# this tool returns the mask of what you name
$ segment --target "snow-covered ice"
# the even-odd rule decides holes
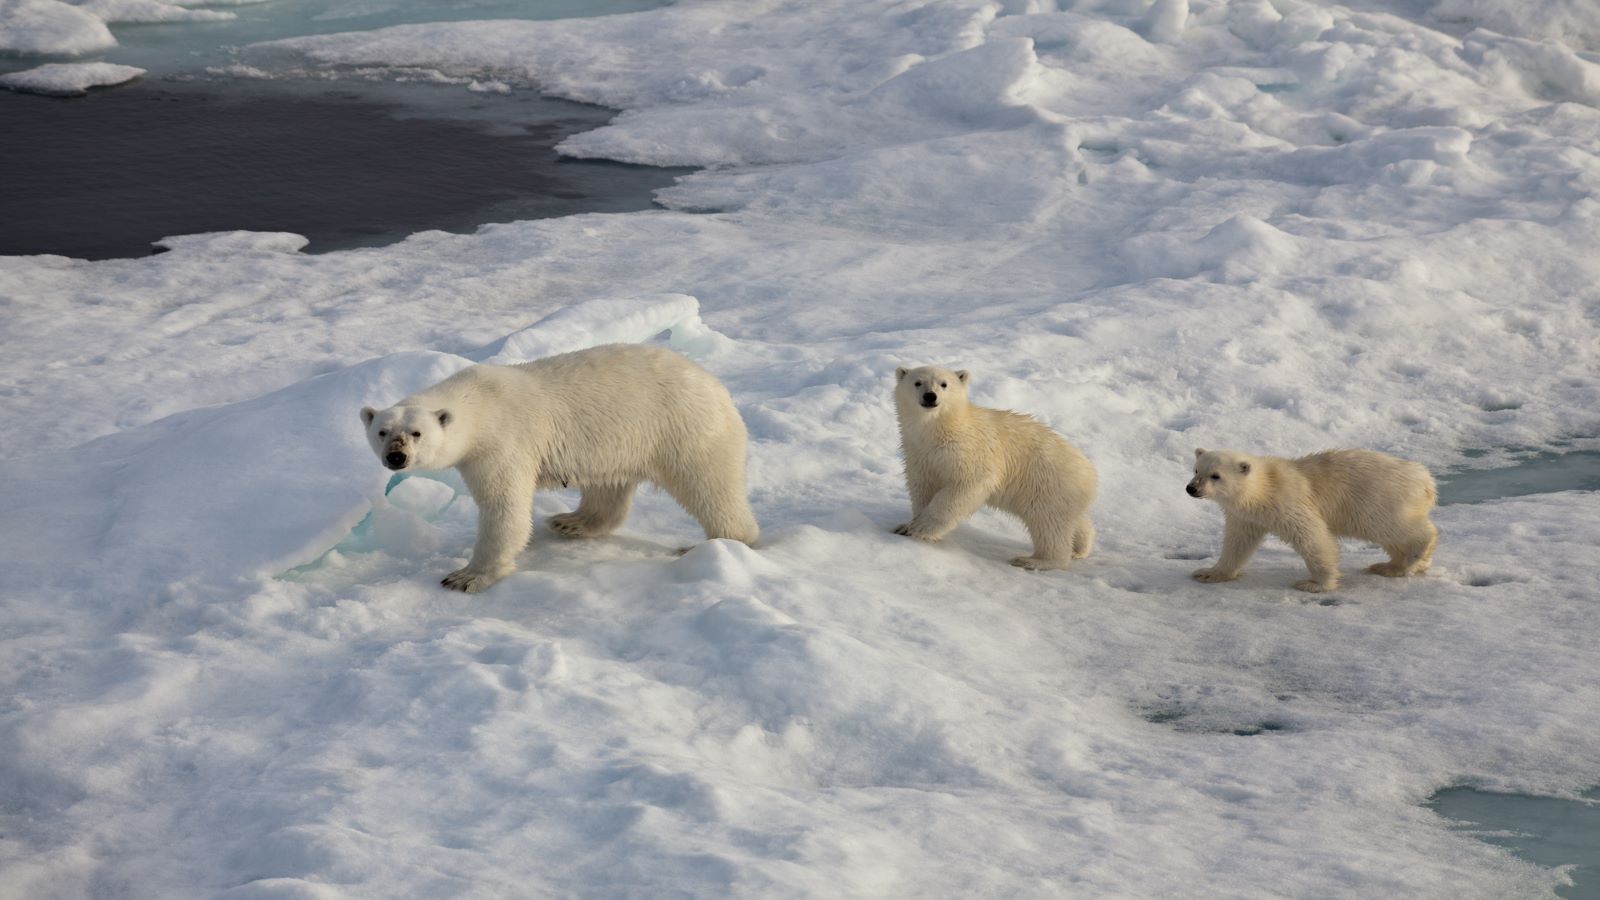
[[[17,91],[58,96],[73,96],[85,94],[90,88],[117,85],[141,77],[146,71],[140,68],[104,63],[52,63],[19,72],[0,75],[0,86]]]
[[[114,46],[116,41],[102,19],[74,5],[56,0],[0,0],[0,52],[36,55],[52,54],[77,55]]]
[[[1182,493],[1195,445],[1296,453],[1333,445],[1374,447],[1446,470],[1600,446],[1600,103],[1591,44],[1547,22],[1582,22],[1582,4],[1052,0],[696,2],[608,18],[423,24],[257,45],[243,55],[261,75],[432,72],[482,84],[528,85],[625,110],[612,124],[567,141],[571,155],[708,167],[659,195],[665,210],[491,225],[470,236],[426,231],[392,247],[306,256],[294,234],[185,236],[154,258],[87,263],[49,256],[0,259],[7,477],[0,489],[0,895],[295,896],[1547,896],[1567,876],[1455,831],[1423,801],[1449,784],[1572,798],[1599,783],[1600,496],[1570,490],[1441,507],[1434,572],[1402,581],[1359,574],[1381,552],[1348,545],[1341,591],[1319,598],[1288,589],[1299,557],[1270,543],[1239,583],[1200,586],[1187,574],[1218,548],[1220,515]],[[616,537],[576,544],[539,533],[514,577],[471,599],[436,586],[471,548],[476,509],[449,474],[393,479],[370,458],[356,416],[476,361],[509,362],[607,341],[667,341],[724,378],[752,432],[750,479],[762,544],[708,543],[669,498],[646,491]],[[1065,573],[1026,574],[1004,564],[1026,541],[1018,525],[985,512],[931,548],[888,533],[906,510],[889,386],[897,363],[970,367],[977,401],[1034,412],[1085,450],[1101,472],[1097,552]],[[539,516],[571,508],[575,492],[540,494]]]

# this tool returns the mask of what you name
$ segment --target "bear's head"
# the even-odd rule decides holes
[[[370,444],[384,466],[394,471],[439,469],[450,468],[456,464],[462,453],[455,438],[460,429],[451,411],[413,406],[398,405],[382,410],[364,406],[360,413]]]
[[[1211,499],[1224,504],[1232,503],[1249,496],[1253,489],[1252,474],[1254,468],[1251,457],[1233,451],[1219,450],[1214,451],[1197,448],[1195,452],[1195,475],[1185,489],[1190,496],[1203,499]]]
[[[939,367],[928,366],[915,368],[897,367],[896,372],[896,406],[902,418],[912,415],[930,417],[939,415],[947,409],[965,406],[970,373],[966,370],[951,370]]]

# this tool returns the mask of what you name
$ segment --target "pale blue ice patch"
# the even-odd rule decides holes
[[[1543,452],[1521,458],[1511,465],[1498,468],[1465,470],[1443,475],[1439,479],[1439,504],[1476,503],[1510,497],[1566,491],[1600,491],[1600,451],[1576,451],[1567,453]]]
[[[1573,884],[1556,887],[1556,894],[1568,900],[1600,900],[1600,787],[1586,792],[1583,801],[1481,791],[1469,788],[1451,788],[1436,793],[1428,805],[1451,822],[1455,829],[1509,850],[1528,861],[1544,867],[1573,867],[1566,871]]]

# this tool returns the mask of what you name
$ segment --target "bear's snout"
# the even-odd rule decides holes
[[[1192,497],[1200,497],[1200,492],[1195,483],[1191,482],[1186,485],[1186,493]]]
[[[407,457],[405,453],[398,451],[393,451],[386,454],[384,458],[385,465],[390,468],[396,470],[403,468],[407,463]]]
[[[922,395],[921,402],[922,406],[930,408],[937,406],[938,398],[936,394],[932,392],[926,392]]]

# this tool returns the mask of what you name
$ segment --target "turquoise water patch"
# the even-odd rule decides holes
[[[343,562],[349,556],[385,552],[402,556],[419,556],[433,551],[439,543],[438,523],[449,515],[461,492],[455,485],[438,479],[397,473],[390,478],[385,488],[387,503],[375,506],[338,543],[311,562],[282,573],[279,578],[293,581],[307,579],[326,569],[335,561]]]
[[[1448,788],[1437,793],[1430,799],[1428,806],[1450,821],[1453,829],[1507,849],[1529,862],[1546,867],[1573,866],[1567,871],[1574,884],[1555,888],[1558,895],[1569,900],[1600,900],[1600,787],[1586,792],[1582,801],[1514,794],[1494,793],[1467,788]]]
[[[287,581],[302,581],[312,577],[329,566],[330,561],[351,553],[368,553],[379,548],[373,536],[373,512],[369,511],[353,529],[334,546],[312,561],[280,573],[276,578]]]
[[[1575,451],[1566,453],[1538,452],[1519,459],[1512,465],[1491,469],[1463,470],[1439,476],[1439,505],[1477,503],[1510,497],[1575,490],[1588,491],[1600,490],[1600,451]]]

